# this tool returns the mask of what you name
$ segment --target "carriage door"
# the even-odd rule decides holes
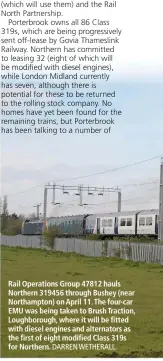
[[[84,218],[83,221],[83,235],[87,234],[86,233],[86,218]]]
[[[155,221],[155,234],[158,235],[158,224],[159,218],[156,214]]]
[[[118,217],[115,217],[114,231],[115,234],[118,235]]]
[[[100,218],[97,218],[97,234],[100,234]]]

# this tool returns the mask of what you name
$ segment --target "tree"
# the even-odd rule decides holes
[[[3,205],[1,200],[1,230],[2,234],[10,235],[14,235],[21,234],[22,224],[23,220],[14,212],[10,215],[9,216],[8,207],[7,196],[4,196],[3,203]]]
[[[28,215],[27,219],[31,220],[35,220],[36,218],[36,217],[35,213],[32,213]]]
[[[2,215],[8,217],[8,209],[7,196],[4,196],[3,204],[2,211]]]
[[[19,216],[18,216],[20,220],[24,221],[25,220],[25,216],[23,214],[19,214]]]
[[[16,213],[14,213],[10,216],[13,217],[11,218],[18,219],[18,217]]]
[[[1,223],[1,227],[2,231],[6,229],[7,228],[8,216],[8,209],[7,196],[4,196],[4,198],[2,208]]]

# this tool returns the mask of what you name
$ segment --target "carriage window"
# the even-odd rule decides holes
[[[112,219],[103,219],[102,221],[102,225],[103,229],[105,227],[112,227]]]
[[[145,226],[145,218],[139,218],[139,226]]]
[[[112,227],[112,222],[113,224],[112,220],[113,219],[108,219],[108,227]]]
[[[146,225],[148,226],[152,225],[152,217],[147,217],[146,220]]]
[[[102,227],[106,227],[107,225],[106,219],[102,220]]]
[[[132,218],[127,218],[127,226],[132,226]]]
[[[126,219],[124,218],[122,218],[120,222],[120,226],[125,226],[126,224]]]

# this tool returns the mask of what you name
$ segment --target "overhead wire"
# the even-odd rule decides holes
[[[123,169],[124,169],[141,164],[142,164],[149,161],[160,158],[163,156],[161,155],[158,156],[146,159],[142,161],[134,162],[134,163],[123,166],[118,167],[113,169],[109,169],[104,171],[91,174],[83,176],[74,177],[61,179],[59,180],[55,180],[58,182],[62,182],[68,180],[78,179],[82,179],[98,175],[106,174],[107,173],[117,171]],[[26,189],[22,191],[15,193],[8,194],[8,196],[13,196],[17,195],[22,194],[30,190],[38,188],[43,186],[46,183],[41,183],[37,185]],[[128,186],[130,185],[124,185],[124,187]],[[151,185],[153,183],[152,181]],[[146,183],[142,184],[145,185],[145,184]]]

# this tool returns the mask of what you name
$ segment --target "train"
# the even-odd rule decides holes
[[[46,222],[46,229],[57,227],[61,236],[70,236],[78,236],[97,235],[103,239],[107,237],[111,238],[115,236],[121,237],[136,236],[146,236],[156,238],[158,237],[158,225],[159,211],[154,209],[148,210],[131,211],[108,213],[92,214],[76,215],[72,216],[52,217],[48,218]],[[41,235],[43,231],[44,223],[43,219],[38,220],[24,220],[22,227],[22,235]]]

